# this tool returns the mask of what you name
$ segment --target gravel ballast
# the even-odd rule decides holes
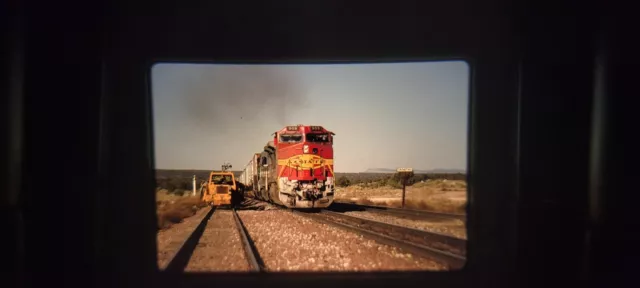
[[[245,200],[240,204],[242,205],[236,209],[238,210],[278,210],[282,209],[276,206],[266,202],[249,198],[245,198]]]
[[[217,209],[209,220],[205,229],[194,251],[186,268],[186,272],[230,272],[249,271],[249,266],[245,256],[243,248],[233,217],[232,210],[227,210]]]
[[[421,220],[407,219],[399,217],[372,212],[364,211],[350,211],[346,212],[343,212],[343,214],[372,220],[421,230],[447,235],[463,239],[466,239],[466,228],[464,222],[457,219],[437,219],[437,218]]]
[[[429,259],[420,258],[404,252],[397,248],[375,242],[355,233],[347,231],[294,214],[286,210],[272,210],[270,211],[238,211],[268,271],[343,271],[442,270],[446,267]]]

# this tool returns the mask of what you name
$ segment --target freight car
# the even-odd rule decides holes
[[[257,164],[260,157],[260,153],[255,153],[252,157],[250,161],[246,164],[242,171],[242,172],[238,178],[238,182],[243,184],[245,187],[245,195],[248,197],[256,198],[254,191],[254,183],[258,183],[258,169]]]
[[[298,125],[296,126],[287,126],[280,130],[273,133],[273,140],[266,144],[262,152],[254,154],[249,162],[244,168],[239,178],[239,182],[243,183],[247,190],[252,190],[252,197],[291,208],[326,208],[333,202],[335,190],[333,154],[333,138],[335,134],[320,126],[312,126]]]

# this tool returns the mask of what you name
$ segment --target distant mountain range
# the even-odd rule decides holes
[[[441,174],[462,173],[466,173],[466,171],[461,169],[437,169],[425,170],[413,169],[414,173],[423,174]],[[395,173],[397,169],[381,168],[370,168],[363,172],[364,173]]]

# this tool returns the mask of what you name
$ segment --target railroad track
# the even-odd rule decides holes
[[[332,210],[322,209],[311,212],[303,212],[273,203],[270,203],[302,216],[306,216],[318,221],[366,236],[375,241],[400,248],[408,252],[427,258],[433,259],[453,269],[459,269],[463,267],[466,261],[466,239],[459,238],[451,236],[372,220],[344,214],[336,211],[366,211],[419,220],[434,218],[449,219],[458,219],[466,222],[466,216],[459,214],[441,213],[437,212],[376,206],[351,204],[347,203],[335,202],[328,208]]]
[[[386,223],[327,210],[321,210],[317,212],[303,212],[281,206],[293,213],[346,230],[360,234],[379,243],[397,247],[412,254],[437,261],[447,266],[451,269],[459,269],[463,267],[466,261],[466,240],[446,235]],[[200,221],[198,225],[182,244],[179,249],[169,262],[164,271],[171,273],[182,273],[187,266],[207,226],[209,220],[218,208],[211,208]],[[238,234],[251,272],[268,272],[244,224],[235,209],[231,209],[233,216],[233,221]]]
[[[233,210],[233,214],[237,229],[240,236],[244,251],[250,267],[252,272],[262,272],[267,271],[262,260],[259,255],[258,251],[254,243],[250,237],[235,208]]]
[[[457,219],[466,223],[466,215],[462,214],[446,213],[430,211],[401,208],[394,208],[381,206],[365,205],[341,202],[335,202],[328,208],[332,211],[337,211],[341,212],[350,211],[365,211],[374,213],[385,214],[398,217],[410,219],[419,220],[434,218],[449,219]]]
[[[164,271],[171,273],[181,273],[185,270],[194,251],[207,225],[207,223],[216,210],[221,208],[212,207],[202,219],[198,225],[183,243],[179,249],[169,262]],[[247,260],[251,272],[265,272],[266,270],[263,262],[250,236],[241,219],[237,213],[235,208],[232,209],[235,226],[241,241],[245,256]]]
[[[292,210],[293,213],[311,218],[318,221],[350,231],[357,233],[376,241],[382,243],[400,248],[406,251],[422,257],[433,259],[447,266],[451,269],[459,269],[463,267],[466,261],[466,240],[446,235],[380,222],[358,217],[343,214],[332,211],[322,210],[317,213]]]

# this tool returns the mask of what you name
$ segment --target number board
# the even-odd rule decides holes
[[[322,129],[322,127],[320,126],[310,126],[311,131],[321,131]]]
[[[296,126],[287,126],[287,130],[290,131],[298,131],[298,127]]]

